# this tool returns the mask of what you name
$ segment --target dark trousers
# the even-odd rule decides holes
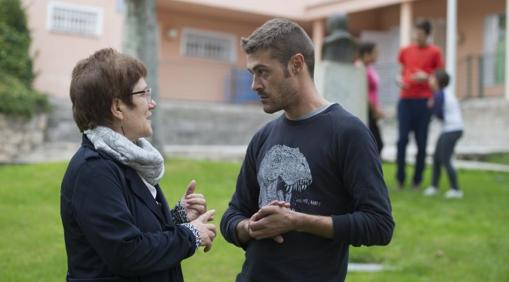
[[[428,99],[401,99],[398,104],[398,111],[397,111],[399,126],[399,135],[397,145],[397,181],[401,184],[405,183],[406,150],[409,140],[409,133],[413,131],[417,147],[417,151],[413,181],[413,185],[419,185],[422,181],[425,164],[426,151],[428,132],[431,115],[431,111],[427,105]]]
[[[448,176],[451,189],[459,190],[456,172],[451,162],[452,155],[453,155],[455,146],[463,133],[462,129],[457,131],[447,132],[442,133],[439,138],[437,142],[433,158],[433,167],[432,182],[432,186],[437,187],[440,179],[441,168],[443,165],[446,169]]]
[[[375,115],[369,106],[368,111],[368,125],[371,132],[376,142],[379,154],[381,154],[384,144],[381,137],[381,133],[379,128],[377,119],[376,119]]]

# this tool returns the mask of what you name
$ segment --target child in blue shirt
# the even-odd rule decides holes
[[[440,178],[441,168],[445,167],[449,178],[450,190],[445,193],[445,198],[463,198],[463,192],[459,187],[456,170],[452,165],[451,161],[456,144],[463,134],[464,127],[459,104],[454,93],[445,92],[445,87],[449,84],[450,76],[443,70],[437,70],[430,76],[429,83],[430,87],[434,93],[434,101],[432,111],[433,115],[442,122],[442,131],[437,141],[435,151],[433,157],[433,169],[431,186],[424,190],[424,196],[432,196],[438,193],[438,185]]]

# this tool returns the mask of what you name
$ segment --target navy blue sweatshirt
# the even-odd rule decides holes
[[[383,176],[381,165],[374,139],[361,121],[346,111],[339,104],[334,104],[322,112],[307,119],[296,121],[288,120],[284,115],[270,122],[255,135],[248,146],[245,159],[238,177],[236,189],[221,222],[221,232],[227,241],[245,249],[247,258],[236,281],[343,281],[346,277],[349,245],[384,245],[390,242],[395,225],[391,213],[391,206]],[[278,244],[271,239],[251,240],[242,245],[237,238],[236,227],[241,220],[251,217],[262,206],[273,200],[284,200],[290,203],[293,210],[313,215],[332,216],[334,232],[334,237],[330,239],[296,231],[283,234],[284,244]]]
[[[444,93],[442,89],[441,89],[434,93],[434,103],[432,109],[432,114],[436,116],[439,120],[443,121],[444,119],[444,108],[445,100]]]

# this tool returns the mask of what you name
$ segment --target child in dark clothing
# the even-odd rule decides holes
[[[440,177],[441,167],[445,167],[449,178],[450,190],[445,195],[446,198],[463,198],[463,193],[459,188],[456,171],[452,165],[451,160],[456,145],[463,133],[464,128],[460,108],[457,100],[454,94],[444,91],[445,87],[449,84],[450,77],[444,70],[437,70],[430,78],[429,83],[430,87],[434,93],[434,100],[432,112],[435,117],[442,121],[443,124],[442,131],[437,142],[433,158],[433,170],[431,186],[424,190],[424,196],[432,196],[438,193],[438,185]]]

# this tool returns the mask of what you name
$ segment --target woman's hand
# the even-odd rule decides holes
[[[196,219],[207,211],[206,200],[203,194],[194,193],[196,188],[196,181],[192,180],[188,185],[187,189],[185,194],[180,201],[186,212],[187,219],[191,222]]]
[[[211,249],[213,241],[216,235],[216,229],[215,225],[209,222],[213,220],[213,216],[216,210],[210,210],[205,213],[201,215],[191,222],[190,223],[198,230],[201,241],[200,246],[205,246],[204,251],[207,252]]]

